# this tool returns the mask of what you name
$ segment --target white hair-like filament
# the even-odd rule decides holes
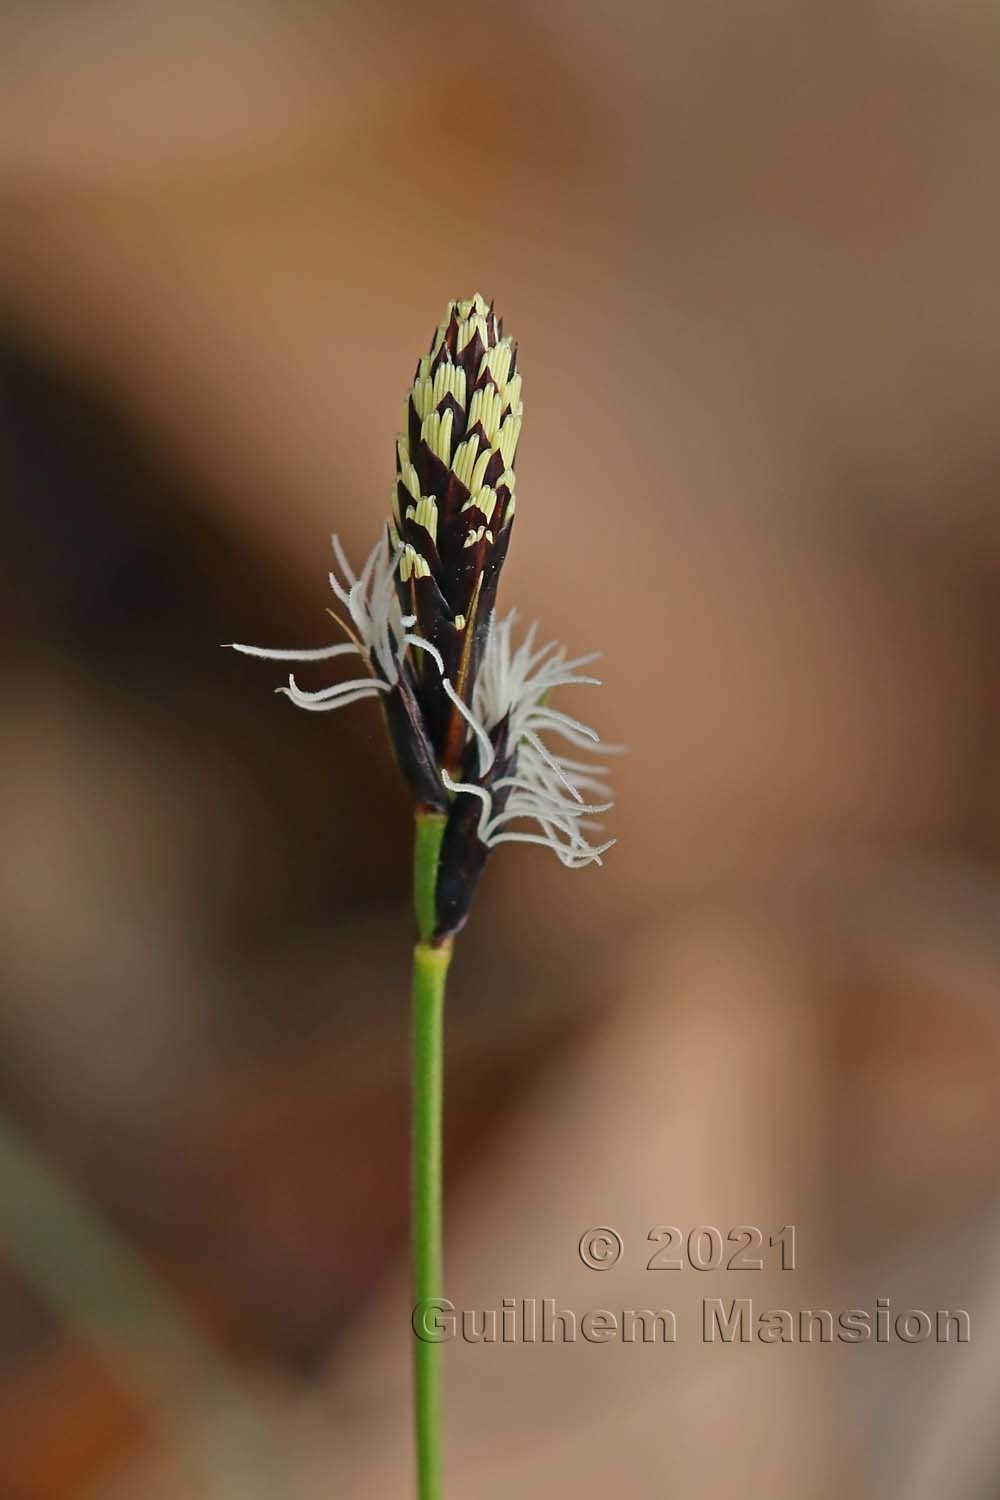
[[[323,713],[389,692],[398,682],[406,651],[420,651],[431,659],[440,677],[442,689],[464,719],[476,744],[479,777],[486,778],[497,757],[491,733],[507,718],[507,746],[517,755],[513,773],[486,787],[471,781],[456,781],[442,769],[442,782],[450,793],[471,795],[479,801],[478,836],[484,844],[529,843],[549,848],[569,869],[598,862],[614,841],[595,843],[588,837],[599,825],[594,818],[612,806],[605,767],[557,750],[542,737],[556,736],[577,752],[611,751],[590,726],[550,705],[550,695],[559,688],[600,682],[581,670],[597,659],[598,652],[571,658],[554,642],[536,646],[537,627],[531,624],[518,645],[514,644],[515,611],[491,623],[471,703],[466,705],[446,675],[442,655],[433,643],[412,630],[417,617],[402,614],[393,578],[402,548],[392,550],[382,537],[371,550],[359,574],[355,574],[337,536],[332,541],[337,570],[329,572],[331,588],[349,618],[343,622],[352,640],[316,649],[292,650],[233,645],[241,653],[278,661],[311,662],[358,654],[365,660],[371,673],[313,692],[300,688],[293,674],[279,691],[304,710]]]
[[[368,554],[360,575],[356,575],[336,534],[331,539],[338,570],[329,572],[330,587],[346,610],[350,623],[344,625],[352,640],[328,647],[300,650],[266,648],[234,643],[231,648],[244,654],[279,661],[310,662],[357,654],[368,662],[370,677],[354,679],[311,693],[300,688],[291,674],[287,686],[276,689],[298,706],[309,711],[329,711],[364,699],[377,698],[399,681],[400,661],[409,644],[433,653],[440,664],[440,656],[428,642],[406,633],[416,617],[402,615],[394,584],[394,571],[397,559],[382,536]]]
[[[594,844],[584,835],[598,826],[593,815],[605,812],[612,806],[604,767],[560,754],[541,739],[542,734],[557,734],[578,750],[591,751],[601,745],[598,734],[586,724],[549,706],[549,695],[559,687],[600,682],[578,670],[596,659],[597,653],[569,659],[554,641],[536,648],[536,626],[532,625],[516,649],[513,642],[514,612],[492,623],[480,668],[471,711],[458,703],[454,690],[449,694],[468,720],[480,746],[491,745],[488,760],[480,753],[480,774],[485,775],[495,758],[489,733],[509,714],[508,745],[518,753],[514,774],[495,781],[488,789],[470,782],[444,781],[450,790],[476,796],[482,804],[477,835],[489,847],[508,842],[538,844],[551,850],[570,869],[597,862],[614,841]],[[534,822],[538,831],[529,832],[517,825]]]

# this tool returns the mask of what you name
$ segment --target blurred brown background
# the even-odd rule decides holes
[[[12,1500],[278,1494],[395,1497],[409,1493],[405,1224],[408,809],[370,704],[316,718],[271,695],[281,672],[219,651],[221,641],[324,642],[328,532],[362,556],[384,517],[401,396],[448,297],[485,293],[520,343],[527,418],[519,456],[519,514],[501,598],[577,649],[603,648],[605,687],[569,704],[625,744],[606,868],[570,875],[540,850],[505,848],[491,864],[454,968],[449,1011],[448,1292],[465,1308],[548,1295],[577,1308],[670,1305],[689,1320],[702,1296],[752,1296],[762,1306],[967,1307],[971,1345],[705,1348],[691,1333],[672,1347],[448,1347],[450,1493],[469,1497],[671,1495],[975,1497],[1000,1496],[999,1269],[1000,762],[998,756],[1000,251],[998,11],[988,0],[803,3],[343,7],[270,1],[8,3],[0,14],[0,479],[4,527],[0,1082],[4,1129],[58,1169],[101,1242],[89,1243],[0,1171],[0,1494]],[[645,1273],[650,1226],[797,1224],[799,1271],[759,1277]],[[617,1226],[627,1251],[611,1274],[586,1271],[575,1246],[589,1224]]]

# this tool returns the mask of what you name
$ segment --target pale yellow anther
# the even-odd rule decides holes
[[[453,310],[460,320],[468,319],[474,313],[485,318],[490,308],[481,294],[476,293],[472,298],[462,300],[449,304],[449,310]]]
[[[473,336],[478,327],[484,346],[488,341],[486,319],[489,313],[489,306],[483,297],[477,293],[473,298],[451,301],[447,304],[443,320],[436,330],[431,356],[422,362],[421,374],[428,374],[427,369],[423,368],[438,352],[443,344],[452,318],[456,319],[459,325],[457,343],[458,350],[463,349]]]
[[[474,314],[462,321],[459,325],[456,344],[459,353],[472,341],[477,331],[485,348],[488,344],[489,336],[484,316],[478,314]]]
[[[412,520],[418,525],[422,526],[429,534],[432,540],[436,543],[438,514],[435,498],[429,496],[424,496],[419,499],[416,504],[407,507],[407,518]]]
[[[508,524],[514,515],[516,510],[516,496],[512,493],[508,502],[505,513],[505,524]]]
[[[462,507],[463,511],[468,509],[475,508],[481,511],[487,521],[491,520],[497,501],[497,495],[495,490],[488,485],[481,488],[466,501]]]
[[[470,403],[468,421],[470,429],[480,422],[491,447],[498,432],[503,403],[503,398],[491,385],[475,390]]]
[[[410,461],[410,456],[408,438],[405,431],[397,436],[397,453],[399,466],[401,471]]]
[[[422,421],[421,436],[433,453],[437,455],[446,466],[450,465],[451,455],[451,439],[453,420],[453,412],[449,409],[442,414],[433,411]]]
[[[400,543],[400,538],[397,526],[394,521],[390,521],[388,528],[392,550],[395,552],[399,547]]]
[[[463,544],[464,549],[474,546],[485,536],[486,540],[492,545],[494,538],[492,531],[485,526],[481,526],[472,530],[466,538]]]
[[[437,408],[447,395],[452,395],[461,408],[465,403],[466,379],[464,369],[458,365],[452,365],[446,359],[437,369],[433,384],[433,392],[429,409]]]
[[[487,469],[493,456],[493,450],[487,449],[480,454],[473,467],[468,487],[473,494],[482,487]]]
[[[505,401],[514,415],[522,415],[521,394],[522,376],[516,373],[507,383],[505,395]]]
[[[479,373],[481,376],[486,370],[491,375],[499,390],[503,395],[507,382],[513,354],[512,343],[510,339],[505,338],[495,347],[485,353],[481,361]]]
[[[465,628],[467,622],[465,614],[456,614],[453,620],[453,624],[456,629],[461,630]]]
[[[452,468],[457,477],[467,488],[471,488],[472,471],[479,451],[478,439],[474,437],[466,439],[458,445],[455,451]]]
[[[390,501],[393,520],[397,525],[401,522],[398,493],[398,482],[394,480],[391,487],[391,494]]]
[[[511,467],[522,424],[522,417],[511,414],[504,421],[499,433],[498,446],[506,468]]]
[[[408,459],[402,466],[400,475],[405,487],[414,500],[420,500],[420,484],[416,469]]]
[[[429,576],[430,570],[428,563],[410,544],[405,544],[399,563],[400,577],[401,581],[405,583],[412,577],[418,578]]]
[[[421,421],[429,414],[436,404],[433,394],[434,384],[429,377],[418,377],[412,389],[412,396],[414,408]]]

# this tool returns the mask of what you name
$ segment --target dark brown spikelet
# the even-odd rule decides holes
[[[403,614],[417,617],[413,630],[437,648],[455,693],[466,705],[470,702],[495,603],[499,573],[507,551],[515,505],[514,459],[522,421],[521,378],[516,369],[516,349],[492,309],[479,294],[470,299],[449,303],[426,356],[420,360],[406,404],[404,426],[397,443],[397,475],[393,486],[390,540],[399,557],[396,578]],[[423,652],[415,664],[415,691],[437,763],[452,774],[460,767],[468,729],[465,719],[441,685],[441,675],[432,656]]]

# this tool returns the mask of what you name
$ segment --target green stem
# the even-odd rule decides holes
[[[444,819],[443,815],[418,813],[416,825],[414,896],[420,940],[414,950],[412,1037],[411,1241],[412,1294],[415,1307],[442,1298],[442,1167],[443,1023],[446,977],[451,955],[451,940],[434,947],[431,941],[434,923],[434,891]],[[441,1345],[414,1335],[414,1416],[419,1500],[442,1500],[441,1429]]]
[[[414,863],[414,906],[419,940],[426,945],[431,945],[436,921],[436,890],[440,850],[446,822],[445,813],[417,811],[415,823]]]

